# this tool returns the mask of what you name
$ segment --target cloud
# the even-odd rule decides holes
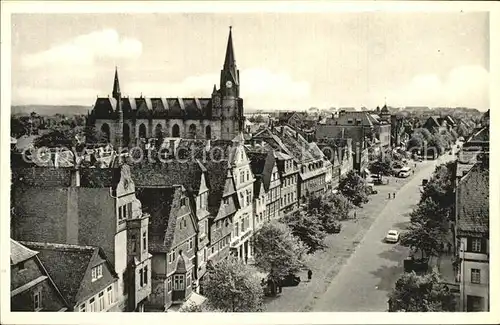
[[[487,70],[480,66],[461,66],[452,69],[445,78],[441,78],[437,75],[433,74],[424,74],[415,76],[409,83],[391,92],[387,99],[388,103],[395,106],[420,105],[435,107],[438,106],[447,106],[451,107],[464,106],[485,109],[489,108],[489,74]]]
[[[142,43],[136,39],[123,37],[121,38],[117,31],[112,29],[107,29],[78,36],[65,43],[56,45],[48,50],[32,54],[28,54],[22,57],[22,65],[27,68],[32,68],[45,67],[48,65],[69,65],[88,66],[93,64],[97,59],[104,58],[136,58],[140,56],[142,52]]]

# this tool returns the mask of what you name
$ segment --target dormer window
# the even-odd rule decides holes
[[[99,279],[103,276],[102,271],[102,269],[103,265],[101,264],[92,268],[92,282],[93,282]]]
[[[186,206],[186,198],[185,197],[181,199],[181,206]]]

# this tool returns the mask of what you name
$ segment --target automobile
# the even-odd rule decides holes
[[[411,172],[411,169],[409,167],[405,167],[401,169],[398,174],[398,177],[402,178],[406,178],[410,176]]]
[[[296,274],[288,274],[288,275],[282,278],[279,284],[283,287],[294,286],[298,286],[301,281],[300,277],[295,275]]]
[[[379,191],[375,190],[374,185],[373,183],[368,183],[367,186],[368,190],[368,194],[378,194],[378,192]]]
[[[422,186],[426,186],[428,184],[429,180],[427,179],[422,179]]]
[[[385,237],[385,242],[392,243],[397,243],[399,240],[399,232],[395,230],[389,230],[386,236]]]

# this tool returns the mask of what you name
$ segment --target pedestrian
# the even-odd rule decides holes
[[[388,193],[388,199],[391,199],[391,193]]]
[[[354,217],[356,220],[357,215],[356,211],[354,211]]]
[[[307,275],[308,273],[308,281],[311,281],[312,277],[312,272],[309,268]]]
[[[394,191],[393,196],[393,200],[395,198],[396,194]]]

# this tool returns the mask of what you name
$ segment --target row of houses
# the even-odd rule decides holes
[[[165,139],[162,147],[146,149],[149,159],[137,159],[132,151],[128,156],[115,157],[108,168],[36,166],[12,166],[11,223],[12,250],[18,249],[20,258],[11,260],[12,281],[11,286],[12,310],[74,311],[175,311],[187,303],[203,301],[203,280],[211,265],[233,256],[246,263],[252,263],[254,254],[251,239],[264,222],[295,211],[308,195],[325,193],[336,186],[341,175],[353,168],[349,143],[342,141],[330,144],[331,156],[327,157],[316,143],[309,143],[300,133],[288,125],[264,129],[246,141],[242,134],[231,140]],[[22,272],[22,264],[31,265],[29,273]],[[46,280],[37,282],[34,277],[25,277],[27,273]]]

